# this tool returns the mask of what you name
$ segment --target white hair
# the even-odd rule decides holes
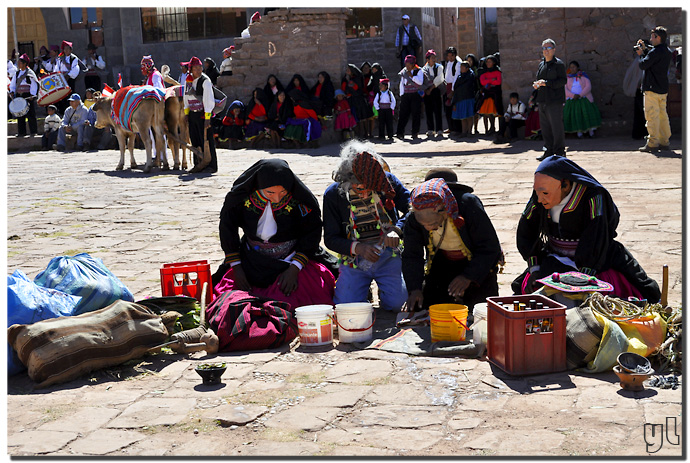
[[[352,168],[352,163],[360,153],[365,152],[370,154],[383,166],[382,158],[375,150],[374,145],[368,142],[353,139],[341,145],[340,156],[341,159],[339,164],[332,174],[333,180],[339,183],[341,189],[345,191],[349,190],[352,183],[360,183],[354,174]]]

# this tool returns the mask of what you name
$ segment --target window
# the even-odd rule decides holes
[[[422,19],[423,23],[432,25],[436,25],[436,8],[422,8]]]
[[[383,35],[381,8],[352,8],[352,13],[346,21],[346,38],[352,38],[378,37]]]
[[[192,8],[170,7],[168,8],[141,8],[141,15],[143,39],[144,43],[184,41],[189,40],[239,36],[241,32],[246,26],[246,11],[238,8]]]
[[[87,29],[96,26],[102,26],[102,8],[69,8],[70,15],[71,29]]]

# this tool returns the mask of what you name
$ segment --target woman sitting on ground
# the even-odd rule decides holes
[[[266,159],[258,161],[237,178],[226,197],[220,216],[220,240],[225,256],[224,262],[214,276],[214,297],[231,290],[248,291],[251,295],[289,303],[293,309],[304,305],[333,303],[335,279],[332,273],[324,264],[324,252],[320,248],[322,225],[319,203],[311,192],[291,170],[286,161],[278,159]],[[240,227],[244,233],[241,239],[239,232]]]
[[[277,94],[276,100],[274,101],[268,114],[268,125],[267,127],[270,133],[272,142],[275,147],[280,147],[281,139],[285,140],[284,135],[288,119],[294,116],[292,100],[286,96],[285,92],[283,90]]]
[[[313,86],[310,93],[313,99],[319,100],[321,104],[319,115],[324,116],[328,116],[332,114],[335,101],[335,90],[330,76],[327,72],[323,71],[318,74],[317,83]]]
[[[245,130],[245,135],[247,139],[251,139],[264,132],[266,126],[268,109],[270,109],[263,90],[257,87],[252,93],[252,99],[247,105],[247,126]]]
[[[270,108],[276,97],[279,92],[284,91],[284,87],[275,74],[270,74],[267,79],[266,83],[263,90],[266,97],[266,100]]]
[[[234,100],[231,104],[227,111],[225,116],[222,120],[222,124],[219,129],[219,141],[223,142],[229,139],[233,142],[244,140],[244,129],[246,118],[244,104],[239,100]]]
[[[619,242],[615,240],[620,214],[610,194],[592,175],[568,158],[560,156],[550,156],[540,163],[534,175],[534,188],[530,199],[520,219],[517,230],[517,248],[528,264],[528,269],[511,284],[515,294],[525,294],[533,292],[536,280],[550,276],[554,272],[577,271],[594,276],[613,285],[614,289],[611,295],[625,299],[631,296],[648,300],[651,304],[660,300],[660,291],[656,282],[648,276],[628,250]]]
[[[314,104],[316,104],[303,92],[295,88],[290,91],[288,95],[293,104],[293,117],[288,118],[285,133],[285,138],[293,140],[299,143],[305,143],[317,139],[321,137],[322,130]]]

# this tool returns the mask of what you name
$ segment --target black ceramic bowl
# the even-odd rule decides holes
[[[629,352],[619,354],[617,360],[622,369],[633,374],[648,374],[652,372],[651,364],[648,359],[638,354]]]
[[[227,367],[225,363],[203,363],[196,366],[195,370],[202,378],[204,385],[212,385],[221,383],[221,378]]]

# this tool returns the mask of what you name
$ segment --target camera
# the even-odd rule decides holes
[[[640,50],[646,52],[650,45],[651,45],[648,41],[643,39],[642,43],[636,43],[633,48],[635,50],[633,51]]]

